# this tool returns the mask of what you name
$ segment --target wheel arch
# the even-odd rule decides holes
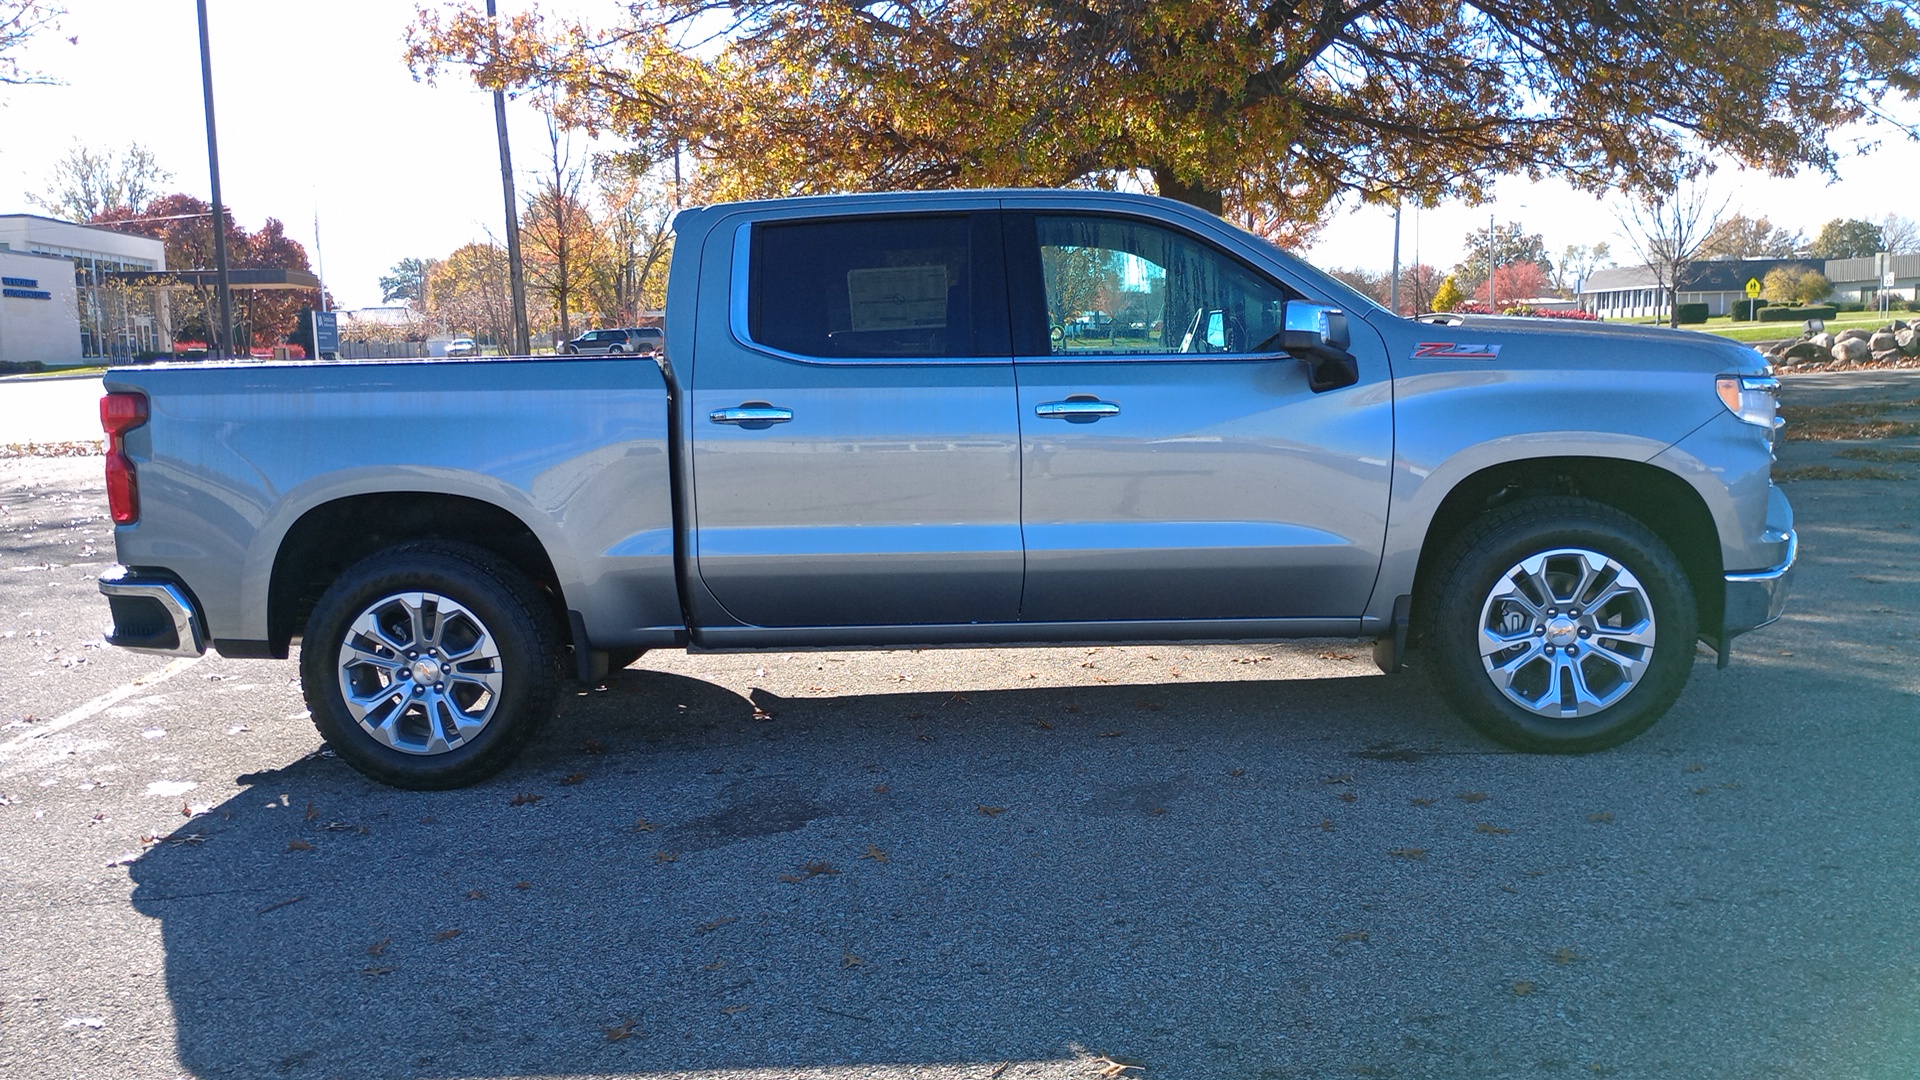
[[[1678,557],[1693,587],[1703,635],[1717,635],[1723,618],[1725,581],[1720,540],[1712,513],[1694,486],[1678,475],[1649,463],[1617,458],[1569,456],[1520,459],[1493,464],[1463,478],[1448,491],[1429,521],[1416,569],[1412,590],[1416,608],[1433,593],[1434,563],[1450,543],[1482,513],[1518,498],[1535,495],[1569,495],[1590,499],[1626,514],[1651,529]]]
[[[302,629],[316,601],[341,572],[367,556],[400,544],[424,540],[443,540],[473,545],[504,559],[534,581],[554,618],[563,641],[569,634],[563,582],[540,536],[523,519],[501,506],[478,498],[442,492],[382,491],[342,496],[306,509],[281,538],[275,553],[267,593],[269,648],[282,657]]]

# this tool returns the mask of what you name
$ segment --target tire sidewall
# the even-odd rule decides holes
[[[1580,753],[1618,745],[1645,731],[1672,705],[1689,677],[1696,652],[1698,620],[1693,591],[1678,560],[1658,538],[1629,518],[1542,508],[1539,512],[1494,526],[1465,547],[1444,582],[1430,623],[1429,646],[1436,658],[1436,675],[1444,694],[1473,726],[1502,744],[1532,751]],[[1617,704],[1586,718],[1543,717],[1508,700],[1488,675],[1477,645],[1480,616],[1494,584],[1508,569],[1537,554],[1560,548],[1585,548],[1620,562],[1641,583],[1653,607],[1657,636],[1651,661],[1631,690]]]
[[[309,708],[317,728],[337,755],[366,775],[401,788],[436,789],[467,785],[498,771],[510,761],[551,712],[557,685],[557,658],[552,654],[551,635],[542,631],[513,582],[501,579],[499,569],[436,551],[403,549],[371,557],[346,571],[322,597],[311,615],[301,649],[300,668]],[[436,755],[409,754],[383,745],[362,729],[346,706],[337,668],[346,629],[374,602],[395,593],[434,592],[460,603],[484,624],[500,651],[502,678],[501,696],[483,731],[458,748]]]

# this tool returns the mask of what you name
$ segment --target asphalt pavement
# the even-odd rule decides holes
[[[1908,1078],[1920,1073],[1920,625],[1918,464],[1882,463],[1883,477],[1794,482],[1804,560],[1786,619],[1741,641],[1727,671],[1704,654],[1679,705],[1647,735],[1614,751],[1574,759],[1513,754],[1478,738],[1447,713],[1420,675],[1378,676],[1364,643],[694,656],[659,652],[577,694],[521,763],[467,791],[409,794],[372,785],[328,755],[303,711],[292,662],[153,658],[100,647],[106,611],[92,580],[113,558],[98,458],[0,458],[0,1076],[9,1078],[774,1077],[1677,1077]],[[1920,398],[1920,373],[1863,373],[1790,379],[1789,401]],[[1835,444],[1787,443],[1782,464],[1834,462]]]

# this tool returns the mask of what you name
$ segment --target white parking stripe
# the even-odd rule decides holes
[[[136,693],[166,680],[200,662],[203,657],[180,657],[171,661],[159,671],[137,678],[131,682],[72,710],[56,718],[48,724],[25,733],[0,746],[0,752],[16,749],[35,739],[41,738],[86,720]]]

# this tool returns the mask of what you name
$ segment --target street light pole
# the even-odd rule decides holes
[[[1497,268],[1495,250],[1496,246],[1495,231],[1495,215],[1490,211],[1489,218],[1488,248],[1489,276],[1488,286],[1489,294],[1488,315],[1497,314],[1497,308],[1495,304],[1495,273]]]
[[[233,324],[230,276],[225,232],[226,218],[222,197],[218,157],[206,0],[196,0],[212,199],[212,224],[214,237],[218,303],[220,318],[219,330],[208,335],[215,340],[209,342],[211,354],[217,358],[227,355],[231,351]]]
[[[1397,199],[1394,214],[1394,235],[1390,289],[1390,307],[1394,314],[1400,314],[1400,252],[1401,230],[1401,204]]]
[[[511,349],[517,356],[531,353],[530,331],[528,323],[525,282],[517,215],[517,203],[507,130],[503,91],[497,89],[492,92],[504,195],[514,341]],[[497,16],[495,0],[487,0],[487,13],[493,32],[493,41],[497,52],[498,38]]]

